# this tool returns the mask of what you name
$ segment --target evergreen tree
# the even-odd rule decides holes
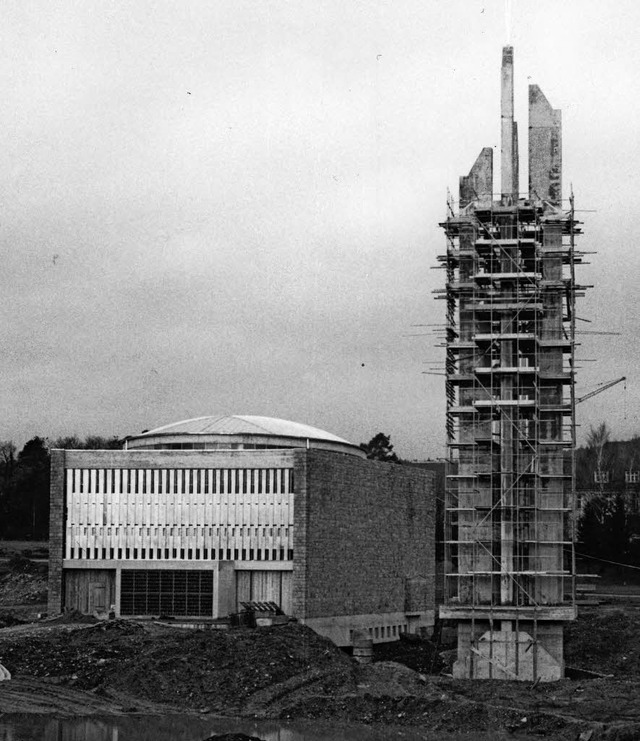
[[[121,444],[117,437],[88,436],[83,440],[75,435],[58,438],[50,447],[45,438],[37,436],[27,442],[16,458],[14,444],[9,442],[0,443],[0,537],[22,539],[44,539],[48,538],[50,474],[50,448],[75,449],[121,449]]]
[[[368,443],[361,443],[360,447],[366,454],[368,459],[389,462],[400,462],[399,458],[393,450],[393,446],[390,441],[390,437],[380,432],[373,437]]]
[[[45,439],[37,436],[27,442],[18,455],[13,476],[6,497],[3,502],[2,535],[8,537],[42,539],[48,537],[48,527],[50,468],[49,451]]]

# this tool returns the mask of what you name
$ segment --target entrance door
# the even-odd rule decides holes
[[[108,607],[106,597],[106,585],[94,582],[89,584],[89,613],[98,612],[100,613],[107,612]]]

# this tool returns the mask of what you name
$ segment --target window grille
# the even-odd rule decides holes
[[[209,570],[205,571],[180,570],[176,571],[136,570],[123,570],[121,585],[121,615],[130,615],[213,616],[213,572]]]

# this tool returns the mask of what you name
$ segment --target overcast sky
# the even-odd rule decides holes
[[[578,393],[625,374],[629,381],[577,407],[582,431],[604,419],[619,439],[639,433],[640,350],[636,330],[640,307],[640,250],[636,236],[639,147],[640,3],[634,0],[513,1],[510,21],[505,0],[309,0],[57,1],[5,0],[0,11],[0,129],[0,230],[3,254],[0,291],[3,310],[0,437],[22,444],[33,435],[129,434],[182,419],[211,414],[259,414],[314,424],[359,444],[380,430],[390,434],[399,455],[412,459],[445,455],[443,377],[422,374],[444,356],[435,339],[413,325],[443,322],[444,305],[431,295],[445,280],[442,271],[431,269],[446,243],[437,223],[444,218],[447,186],[455,191],[483,146],[499,146],[499,77],[502,45],[512,43],[515,49],[516,111],[521,133],[521,190],[526,188],[527,83],[536,82],[563,115],[564,195],[572,184],[585,226],[580,248],[597,251],[578,278],[595,286],[579,308],[582,327],[621,335],[584,335],[579,355],[588,360],[579,374]]]

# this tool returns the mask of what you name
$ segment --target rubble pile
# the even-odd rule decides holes
[[[0,571],[0,608],[44,604],[47,600],[47,565],[34,562],[18,554],[13,554]]]
[[[24,605],[41,604],[46,603],[47,597],[47,581],[45,576],[40,573],[16,572],[10,572],[0,577],[0,607],[6,607]]]
[[[173,629],[158,625],[115,620],[85,626],[48,628],[46,634],[0,632],[0,661],[16,676],[47,677],[67,686],[94,691],[117,690],[157,702],[189,708],[228,712],[239,708],[254,694],[314,669],[326,678],[324,689],[329,692],[351,679],[352,661],[332,644],[309,629],[297,624],[255,630],[242,628],[228,631],[197,631]]]
[[[639,680],[632,672],[610,679],[541,683],[455,680],[413,670],[395,661],[384,660],[361,666],[329,642],[298,623],[261,628],[236,627],[229,630],[189,630],[146,622],[114,620],[91,623],[75,622],[72,614],[66,622],[47,620],[0,629],[0,661],[15,679],[0,683],[0,707],[13,707],[15,712],[43,712],[92,714],[97,704],[115,713],[133,713],[154,705],[154,713],[192,712],[283,719],[329,719],[333,721],[428,728],[433,732],[486,733],[496,731],[535,738],[574,739],[591,730],[632,733],[628,738],[640,738]],[[585,627],[572,628],[566,643],[574,664],[593,644],[596,657],[608,621],[614,627],[612,653],[619,657],[630,654],[640,632],[640,619],[593,615],[585,619]],[[427,670],[434,648],[430,643],[411,640],[376,648],[376,658],[397,658]],[[597,668],[592,660],[582,662],[583,668]],[[588,640],[582,630],[594,630]]]
[[[382,643],[374,645],[374,661],[394,661],[404,665],[422,674],[439,674],[443,669],[445,665],[436,645],[427,639],[420,639],[415,635],[402,636],[401,640],[388,643]]]
[[[640,610],[631,608],[621,609],[617,608],[581,609],[579,619],[565,626],[565,665],[603,674],[611,674],[622,677],[640,677]]]
[[[567,666],[613,677],[544,683],[458,681],[438,675],[446,671],[447,646],[409,636],[400,641],[374,646],[374,664],[360,665],[327,640],[298,623],[256,628],[240,626],[224,630],[189,630],[149,621],[101,620],[74,611],[28,624],[16,605],[36,605],[46,594],[46,571],[43,566],[18,557],[0,575],[0,661],[15,679],[0,684],[0,708],[14,707],[16,712],[93,713],[98,704],[103,712],[127,713],[153,707],[153,712],[189,711],[268,718],[299,718],[428,728],[438,732],[503,732],[536,738],[574,739],[595,729],[601,738],[613,738],[621,732],[640,739],[640,640],[640,610],[631,605],[582,609],[578,620],[565,627],[565,658]]]
[[[213,735],[203,740],[206,741],[265,741],[258,737],[253,736],[249,736],[245,734],[241,733],[228,733],[230,734]]]
[[[27,622],[23,620],[10,613],[5,614],[0,614],[0,629],[17,625],[25,624],[23,623]]]

